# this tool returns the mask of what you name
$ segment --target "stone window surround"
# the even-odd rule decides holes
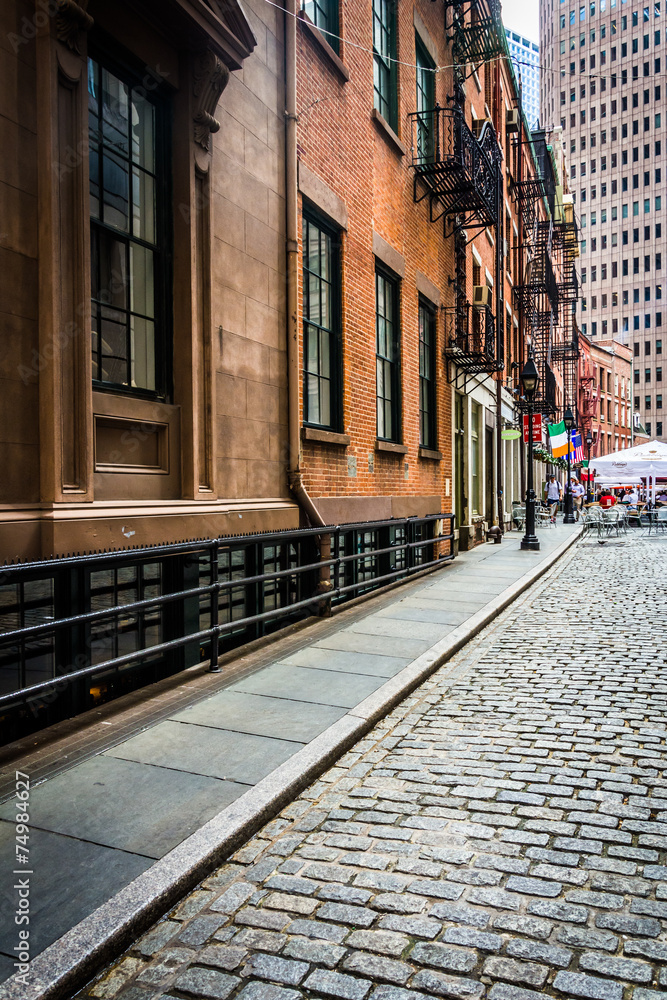
[[[39,311],[40,353],[53,359],[40,380],[40,463],[43,502],[75,503],[107,500],[105,482],[95,470],[95,421],[90,348],[90,241],[88,207],[88,161],[82,154],[72,165],[67,151],[81,148],[80,137],[87,133],[87,34],[97,28],[86,10],[87,0],[69,3],[36,37],[38,114],[53,125],[37,136],[40,176],[39,217],[50,221],[39,230]],[[190,144],[180,143],[183,154],[194,158],[194,170],[179,170],[188,181],[174,184],[173,203],[186,211],[173,212],[175,259],[192,274],[210,268],[211,199],[208,195],[211,133],[221,128],[213,115],[231,68],[239,68],[257,41],[235,0],[230,0],[226,13],[211,9],[203,21],[199,10],[187,0],[169,0],[160,8],[172,31],[171,41],[136,39],[103,8],[99,9],[100,28],[146,66],[169,67],[176,82],[173,100],[174,133],[190,136]],[[182,472],[175,496],[182,500],[216,496],[212,440],[215,415],[213,346],[210,335],[210,304],[205,286],[197,289],[192,281],[193,294],[173,296],[174,327],[186,332],[174,346],[175,378],[173,403],[161,403],[168,426],[180,422],[169,440],[181,442],[180,462],[170,461],[170,467],[180,464]],[[128,412],[134,401],[121,393],[104,393],[106,416],[134,427],[145,417],[140,398],[136,414]],[[142,499],[161,499],[154,468],[136,469]],[[188,35],[194,48],[182,60],[182,25],[187,24],[195,29]],[[106,481],[113,479],[116,473],[105,471]],[[196,375],[200,365],[205,377]],[[141,48],[150,45],[150,55]]]

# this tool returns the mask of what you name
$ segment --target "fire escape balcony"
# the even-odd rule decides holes
[[[504,54],[504,32],[500,0],[445,0],[445,6],[452,9],[451,33],[452,51],[457,63],[462,66],[468,64],[470,75],[479,64]]]
[[[496,359],[496,336],[494,315],[489,307],[477,307],[465,301],[462,305],[445,309],[445,339],[444,356],[455,364],[459,370],[468,376],[493,373],[503,370],[503,362]]]
[[[522,281],[514,286],[513,293],[517,307],[522,308],[528,319],[535,325],[551,325],[551,316],[556,323],[558,319],[559,287],[555,278],[548,246],[539,245],[530,248],[534,255],[527,261]]]
[[[552,418],[556,412],[556,379],[552,368],[547,359],[546,353],[534,347],[534,361],[539,374],[538,390],[531,404],[534,412],[541,413]],[[524,398],[518,398],[515,405],[517,410],[524,413],[528,411],[528,405]]]
[[[411,113],[412,131],[412,166],[414,170],[414,199],[416,203],[429,195],[431,222],[443,216],[463,216],[466,224],[484,227],[496,225],[498,220],[498,195],[501,157],[494,128],[490,122],[484,123],[478,139],[470,130],[460,110],[437,107],[431,110]],[[419,181],[423,183],[424,192],[420,194]]]
[[[573,204],[566,202],[563,207],[563,215],[564,221],[554,227],[553,245],[561,251],[563,281],[558,283],[559,297],[560,301],[573,303],[579,298],[579,284],[576,272],[575,260],[579,255],[579,239]]]
[[[535,176],[522,180],[511,180],[510,185],[510,194],[522,215],[524,229],[530,232],[536,224],[538,202],[546,196],[544,183],[541,176]]]

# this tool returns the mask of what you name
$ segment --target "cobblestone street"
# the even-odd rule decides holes
[[[667,700],[665,539],[629,537],[624,543],[579,543],[543,578],[385,719],[371,733],[163,919],[81,995],[102,1000],[155,1000],[160,997],[267,1000],[329,997],[350,1000],[421,1000],[436,996],[497,1000],[535,1000],[543,996],[597,1000],[656,1000],[667,993],[667,786],[665,750]]]

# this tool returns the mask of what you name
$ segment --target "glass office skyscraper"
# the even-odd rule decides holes
[[[663,438],[667,429],[663,416],[663,270],[667,263],[662,231],[666,174],[664,126],[667,54],[665,50],[666,1],[647,4],[638,0],[591,0],[584,4],[570,0],[540,0],[541,102],[543,122],[562,126],[570,178],[581,235],[580,279],[582,284],[577,317],[582,330],[594,340],[620,339],[633,351],[632,404],[651,437]]]

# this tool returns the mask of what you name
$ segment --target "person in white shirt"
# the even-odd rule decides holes
[[[556,513],[562,494],[562,488],[560,483],[555,478],[555,476],[551,475],[546,486],[546,501],[550,508],[551,520],[554,524],[556,520]]]
[[[573,477],[571,481],[571,490],[574,508],[576,515],[576,519],[579,520],[581,510],[585,493],[585,489],[582,484],[578,481],[576,477]]]
[[[634,506],[637,504],[639,498],[638,493],[634,486],[628,491],[627,491],[624,497],[624,502],[628,503]]]

